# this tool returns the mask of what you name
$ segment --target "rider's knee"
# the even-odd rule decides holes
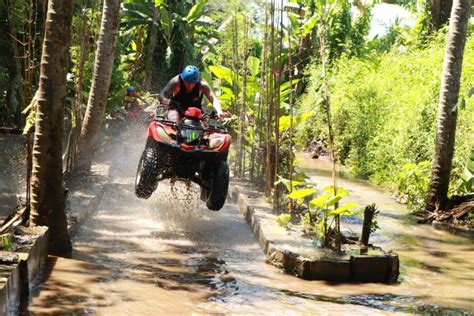
[[[173,121],[179,121],[180,119],[180,115],[178,111],[174,110],[169,110],[168,113],[167,118],[168,116],[168,120]]]

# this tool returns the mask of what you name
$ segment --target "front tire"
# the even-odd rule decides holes
[[[158,184],[159,166],[159,158],[158,153],[156,149],[149,148],[145,148],[145,149],[140,159],[139,164],[136,175],[135,184],[135,193],[137,197],[144,199],[148,199],[151,195],[156,189]]]
[[[206,204],[209,209],[215,211],[220,210],[223,206],[226,200],[228,191],[229,183],[229,167],[228,162],[224,161],[219,163],[218,167],[216,169],[213,173],[211,190],[208,194],[208,199]]]
[[[209,190],[206,189],[202,187],[199,189],[201,190],[200,193],[200,199],[205,202],[207,202],[209,195]]]

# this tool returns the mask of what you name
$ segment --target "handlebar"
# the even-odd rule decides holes
[[[225,125],[221,126],[216,125],[212,124],[208,124],[208,127],[197,126],[193,125],[189,125],[183,124],[180,122],[173,121],[169,120],[162,116],[157,116],[159,117],[155,117],[155,120],[177,128],[184,129],[191,129],[207,131],[224,133],[228,133],[228,129]]]
[[[182,104],[178,102],[173,100],[169,100],[168,106],[167,104],[168,109],[173,109],[177,110],[180,114],[180,115],[184,117],[187,108]],[[210,113],[202,113],[203,120],[204,119],[220,120],[216,110],[212,109]],[[224,126],[225,125],[230,121],[230,118],[222,120]],[[159,106],[164,107],[162,106],[166,106],[166,104],[159,102]]]

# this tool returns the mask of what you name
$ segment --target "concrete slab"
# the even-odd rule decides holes
[[[317,242],[302,236],[300,232],[288,230],[278,225],[270,204],[265,201],[261,194],[241,185],[235,183],[230,186],[230,197],[237,204],[240,211],[246,219],[260,244],[267,256],[267,262],[283,269],[301,278],[311,280],[324,280],[342,282],[375,282],[392,283],[396,282],[399,274],[399,268],[398,255],[391,253],[387,253],[380,249],[374,249],[365,254],[358,255],[353,249],[348,249],[344,252],[337,253],[329,249],[320,248]]]
[[[0,264],[0,315],[14,315],[19,306],[21,298],[27,296],[38,278],[42,265],[46,262],[48,246],[48,227],[37,227],[31,228],[21,227],[17,227],[11,238],[13,244],[17,247],[17,251],[11,253],[17,254],[19,258],[18,262],[7,264]]]
[[[19,303],[22,296],[22,291],[25,291],[22,287],[20,268],[20,262],[15,264],[10,265],[0,264],[0,315],[10,315],[14,313],[18,308]]]
[[[13,240],[18,240],[16,252],[21,260],[16,264],[8,265],[0,263],[0,315],[15,315],[22,296],[27,296],[36,282],[42,266],[46,261],[48,250],[48,229],[44,227],[16,227]],[[106,171],[102,165],[95,164],[91,173],[76,173],[71,181],[66,181],[66,186],[70,189],[66,204],[66,209],[68,220],[68,229],[71,237],[75,235],[81,225],[95,210],[103,192],[106,181]],[[14,149],[9,157],[0,156],[0,223],[15,210],[17,205],[17,194],[22,186],[24,166],[24,160],[21,142],[21,138],[4,138],[0,134],[0,141],[4,140]]]

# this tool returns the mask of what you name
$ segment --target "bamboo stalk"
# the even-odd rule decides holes
[[[63,160],[65,160],[65,168],[64,172],[67,173],[71,172],[75,167],[77,159],[77,146],[82,126],[82,113],[81,108],[83,104],[83,100],[82,95],[84,79],[84,72],[85,64],[89,50],[89,36],[91,26],[93,22],[92,18],[89,24],[88,19],[86,14],[81,21],[79,30],[80,36],[80,47],[81,45],[79,61],[77,81],[75,91],[75,96],[73,102],[71,126],[71,130],[68,137],[68,142]],[[97,8],[97,0],[94,0],[93,4],[93,8]]]
[[[234,13],[232,27],[232,65],[231,63],[232,69],[232,89],[233,93],[232,108],[232,113],[240,117],[241,110],[238,106],[238,93],[239,95],[238,86],[238,57],[239,59],[238,52],[238,37],[237,8],[235,8]],[[240,157],[238,150],[237,150],[235,159],[234,160],[234,170],[237,170],[237,174],[240,169],[239,167],[241,162]]]
[[[267,143],[266,171],[265,194],[268,198],[270,196],[274,187],[274,159],[273,155],[274,151],[273,134],[273,125],[274,103],[275,99],[274,92],[274,84],[275,80],[274,76],[275,66],[275,47],[274,43],[275,39],[275,0],[271,0],[271,12],[270,16],[271,26],[270,47],[271,53],[270,55],[271,59],[271,64],[268,83],[267,88],[267,95],[269,96],[269,100],[267,114],[266,130],[267,132]]]
[[[290,148],[289,167],[289,172],[290,188],[289,193],[293,192],[293,109],[294,105],[293,94],[293,86],[292,82],[293,78],[293,74],[292,55],[291,36],[290,32],[291,28],[288,28],[288,74],[290,85],[290,93],[289,97],[290,101],[290,122],[289,139],[290,145],[289,143]],[[293,210],[293,200],[290,200],[289,207],[289,211],[292,212]]]
[[[246,105],[247,77],[248,55],[248,43],[247,39],[248,33],[247,19],[244,17],[244,41],[243,64],[242,85],[241,108],[240,112],[239,129],[239,134],[237,148],[238,176],[243,177],[245,173],[245,163],[244,159],[245,145],[244,141],[245,141],[244,135],[245,131],[246,111],[247,110]]]
[[[335,146],[334,133],[332,125],[331,111],[330,106],[330,99],[328,83],[327,77],[326,52],[326,45],[327,27],[326,22],[327,21],[323,20],[320,27],[323,29],[320,32],[320,47],[321,61],[323,81],[323,96],[325,107],[326,116],[328,127],[329,138],[331,158],[332,162],[332,170],[333,192],[334,196],[336,196],[338,190],[337,186],[336,167],[337,160],[336,162]],[[341,246],[340,233],[340,216],[336,214],[335,218],[336,232],[336,246],[339,250]],[[334,204],[334,209],[338,209],[338,203]],[[328,246],[327,242],[325,239],[326,246]]]
[[[257,124],[257,129],[259,132],[259,143],[258,148],[259,152],[258,154],[259,160],[263,163],[259,164],[259,168],[257,173],[259,179],[264,179],[264,170],[266,170],[266,157],[264,157],[264,153],[263,132],[263,119],[264,109],[268,100],[267,93],[267,79],[268,51],[268,24],[269,20],[268,11],[268,3],[265,6],[265,18],[264,37],[264,41],[262,67],[260,87],[261,89],[261,96],[259,104],[259,108]],[[265,184],[265,181],[262,182]]]
[[[275,125],[275,153],[274,180],[276,180],[276,176],[279,174],[280,158],[280,134],[279,127],[281,100],[280,87],[282,71],[282,59],[283,37],[283,0],[281,0],[280,5],[280,17],[278,22],[279,30],[279,44],[278,49],[277,68],[275,75]],[[274,184],[273,209],[277,209],[279,206],[279,193],[278,189]]]

